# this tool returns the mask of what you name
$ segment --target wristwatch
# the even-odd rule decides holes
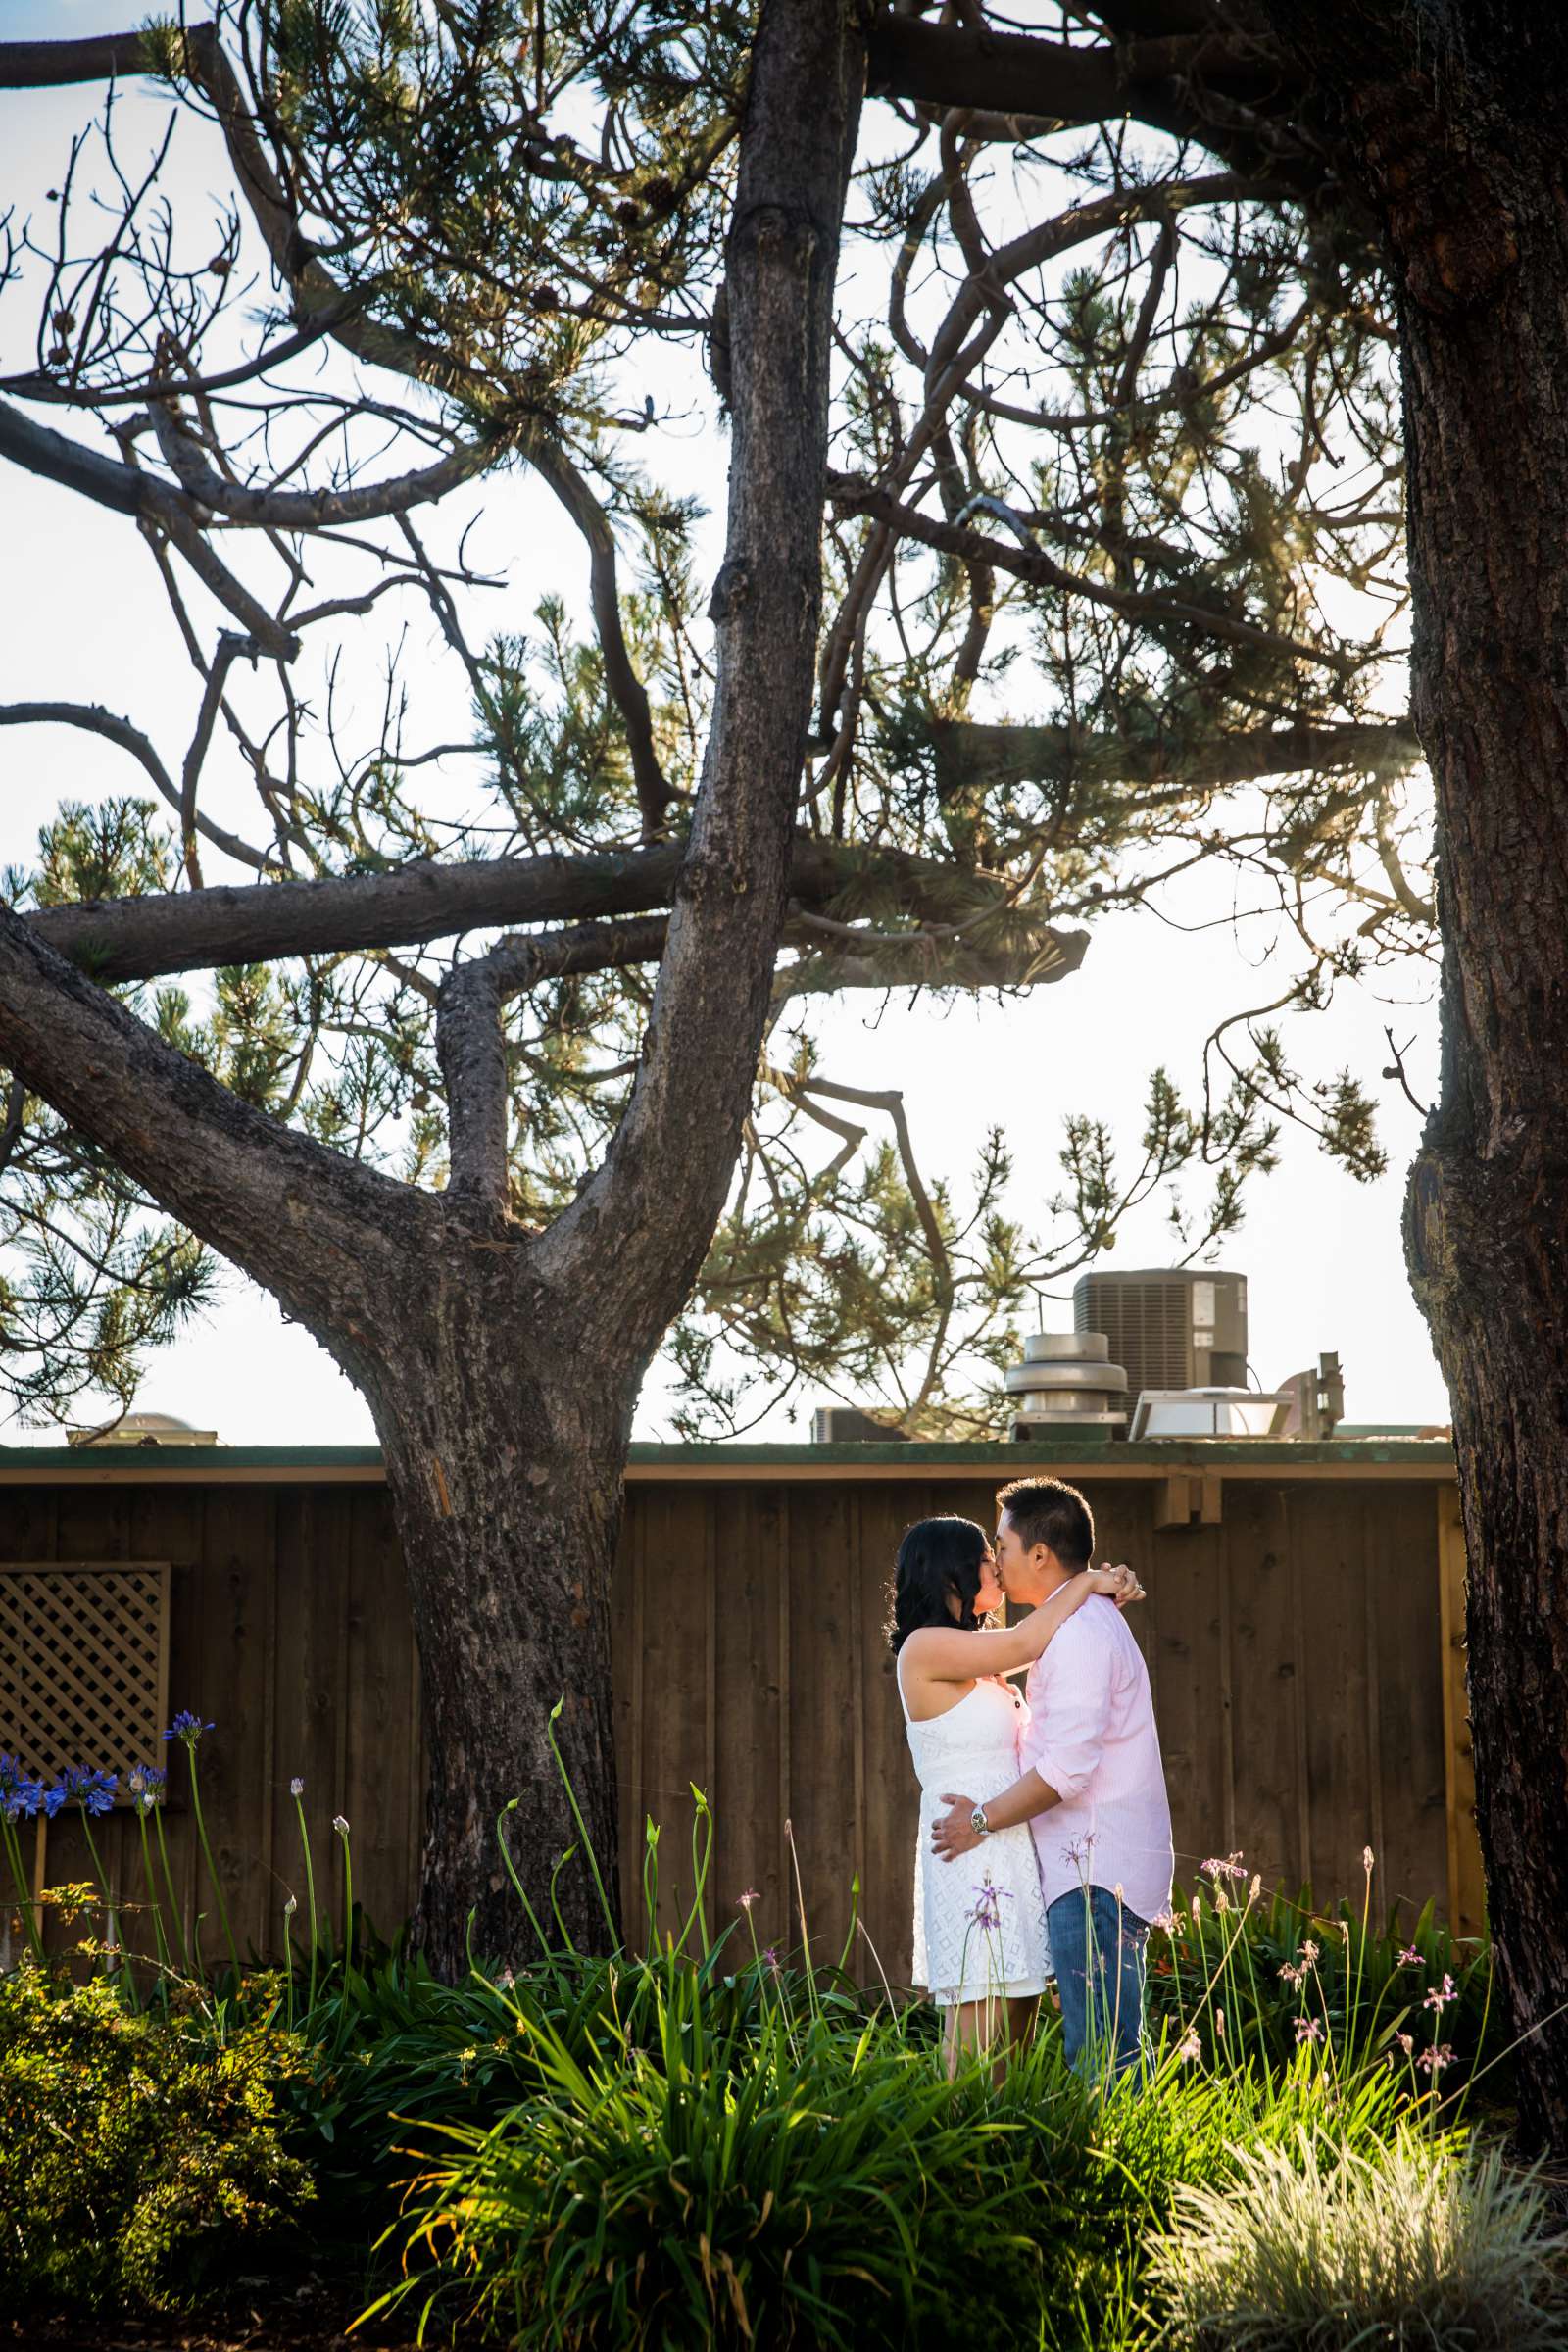
[[[990,1825],[983,1805],[976,1805],[970,1814],[970,1825],[973,1832],[979,1838],[990,1835]]]

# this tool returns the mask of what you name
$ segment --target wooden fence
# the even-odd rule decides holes
[[[1354,1446],[1285,1448],[1171,1474],[1170,1449],[1121,1448],[1103,1465],[1067,1464],[1096,1508],[1102,1553],[1133,1562],[1151,1594],[1134,1620],[1150,1665],[1173,1811],[1179,1875],[1191,1879],[1207,1854],[1240,1850],[1267,1883],[1359,1894],[1363,1847],[1375,1853],[1374,1903],[1436,1898],[1467,1933],[1480,1921],[1462,1676],[1462,1556],[1446,1456],[1430,1445],[1360,1463]],[[910,1520],[948,1508],[987,1519],[996,1484],[1024,1465],[1023,1448],[927,1449],[830,1459],[804,1447],[746,1455],[645,1447],[633,1472],[612,1591],[625,1902],[635,1913],[647,1816],[659,1824],[663,1915],[691,1888],[692,1786],[707,1791],[716,1828],[711,1905],[721,1920],[749,1887],[761,1942],[799,1942],[789,1834],[799,1858],[813,1949],[837,1953],[860,1886],[858,1974],[906,1977],[915,1793],[883,1629],[889,1564]],[[217,1723],[201,1748],[203,1804],[238,1936],[275,1952],[286,1895],[303,1891],[291,1778],[303,1777],[319,1879],[334,1863],[333,1814],[351,1821],[356,1893],[387,1928],[412,1905],[423,1797],[416,1665],[390,1511],[373,1455],[230,1457],[226,1451],[125,1462],[12,1456],[0,1468],[0,1578],[48,1562],[168,1563],[167,1701]],[[33,1865],[52,1886],[88,1876],[79,1828],[63,1817],[37,1837]],[[122,1810],[100,1826],[104,1863],[133,1899],[141,1872],[135,1821]],[[176,1791],[166,1822],[182,1903],[200,1909],[192,1822]],[[0,1659],[0,1734],[47,1697],[48,1656],[27,1690]],[[124,1770],[131,1756],[80,1756]]]

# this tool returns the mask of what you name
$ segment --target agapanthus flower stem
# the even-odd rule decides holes
[[[352,1976],[354,1968],[354,1920],[351,1841],[346,1823],[339,1832],[342,1852],[344,1884],[344,1939],[346,1979]]]
[[[148,1808],[138,1803],[137,1810],[138,1827],[142,1853],[144,1878],[155,1934],[155,1939],[160,1967],[164,2006],[168,2009],[168,1975],[172,1966],[170,1950],[162,1919],[162,1907],[157,1891],[146,1817]]]
[[[187,1980],[194,1975],[191,1947],[185,1925],[184,1913],[175,1891],[161,1808],[155,1814],[160,1857],[165,1883],[168,1888],[172,1918],[178,1930],[182,1969]]]
[[[241,1971],[226,1903],[208,1834],[200,1798],[195,1740],[185,1740],[193,1810],[200,1843],[216,1897],[219,1913],[234,1973],[236,1992],[240,1986]]]
[[[28,1943],[36,1962],[42,1966],[45,1957],[43,1943],[36,1913],[36,1905],[26,1877],[15,1825],[7,1818],[0,1816],[0,1829],[3,1833],[8,1866],[17,1891],[18,1902]]]
[[[301,1796],[296,1790],[294,1797],[301,1835],[308,1894],[310,1948],[310,1970],[307,2017],[314,2017],[318,1986],[318,1912],[312,1847]]]
[[[555,1726],[564,1708],[564,1698],[560,1698],[551,1711],[547,1723],[547,1740],[563,1783],[582,1843],[582,1847],[606,1921],[612,1949],[618,1950],[621,1941],[617,1923],[606,1889],[593,1844],[569,1776],[556,1740]]]

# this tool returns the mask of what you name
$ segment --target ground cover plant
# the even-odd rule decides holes
[[[856,1982],[854,1934],[837,1966],[801,1968],[754,1942],[749,1900],[716,1901],[710,1885],[711,1820],[698,1798],[689,1909],[680,1928],[659,1935],[659,1832],[649,1825],[642,1937],[604,1958],[527,1910],[537,1960],[442,1983],[405,1936],[378,1938],[354,1900],[350,1827],[337,1824],[338,1933],[300,1808],[302,1908],[291,1899],[283,1966],[243,1961],[223,1928],[224,1963],[204,1968],[184,1942],[160,1871],[162,1774],[134,1775],[144,1885],[72,1890],[105,1930],[55,1956],[21,1870],[19,1822],[74,1802],[87,1823],[114,1798],[109,1776],[78,1772],[51,1788],[5,1761],[0,1795],[24,1956],[0,1982],[0,2213],[9,2312],[188,2310],[311,2249],[371,2324],[522,2347],[968,2345],[976,2335],[1058,2352],[1376,2342],[1446,2352],[1564,2340],[1563,2272],[1538,2182],[1504,2172],[1476,2120],[1506,2070],[1484,1944],[1455,1942],[1433,1919],[1372,1921],[1368,1861],[1359,1907],[1266,1898],[1239,1856],[1215,1859],[1152,1938],[1153,2054],[1149,2080],[1106,2090],[1066,2071],[1053,2015],[998,2082],[985,2064],[944,2079],[930,2009]],[[186,1713],[170,1730],[199,1818],[202,1721]],[[494,1833],[510,1871],[506,1813]]]

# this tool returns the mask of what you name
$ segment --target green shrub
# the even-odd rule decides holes
[[[1401,2091],[1386,2069],[1348,2088],[1304,2054],[1277,2081],[1255,2072],[1215,2077],[1168,2058],[1149,2090],[1129,2082],[1103,2100],[1062,2067],[1058,2033],[1048,2029],[995,2085],[985,2065],[946,2082],[921,2010],[901,2012],[757,1964],[729,1975],[668,1954],[661,1961],[583,1965],[595,1995],[547,2017],[531,1982],[509,1992],[512,2032],[537,2081],[529,2093],[481,2123],[454,2108],[401,2135],[423,2158],[398,2236],[408,2278],[388,2300],[416,2295],[433,2315],[521,2347],[969,2344],[974,2339],[1100,2352],[1144,2339],[1136,2305],[1143,2245],[1184,2181],[1228,2182],[1239,2140],[1287,2141],[1303,2123],[1344,2146],[1371,2148],[1396,2128]]]
[[[416,2282],[431,2304],[520,2346],[705,2347],[713,2344],[901,2342],[919,2317],[933,2343],[958,2323],[1010,2332],[1038,2304],[1039,2254],[1021,2220],[1034,2141],[1012,2117],[990,2114],[986,2080],[972,2075],[955,2087],[890,2013],[853,2025],[812,2001],[800,2013],[756,1991],[764,1971],[752,1971],[749,1999],[675,1961],[627,1970],[626,1998],[581,2057],[555,2025],[522,2016],[543,2086],[487,2128],[456,2123],[416,2135],[426,2158],[404,2231],[406,2259],[439,2266]]]
[[[1237,2153],[1233,2179],[1223,2187],[1178,2187],[1173,2225],[1150,2248],[1146,2283],[1164,2322],[1161,2341],[1197,2352],[1344,2352],[1373,2344],[1400,2352],[1559,2352],[1568,2335],[1560,2245],[1544,2232],[1544,2198],[1532,2180],[1507,2177],[1495,2153],[1479,2155],[1400,2130],[1390,2145],[1365,2151],[1326,2143],[1303,2126],[1291,2145],[1259,2145]]]
[[[131,2014],[104,1978],[77,1986],[27,1966],[0,1978],[0,2275],[9,2306],[178,2309],[200,2302],[240,2272],[254,2273],[297,2244],[296,2218],[313,2193],[308,2168],[281,2145],[276,2085],[298,2057],[287,2037],[254,2025],[220,2037],[202,2014]]]

